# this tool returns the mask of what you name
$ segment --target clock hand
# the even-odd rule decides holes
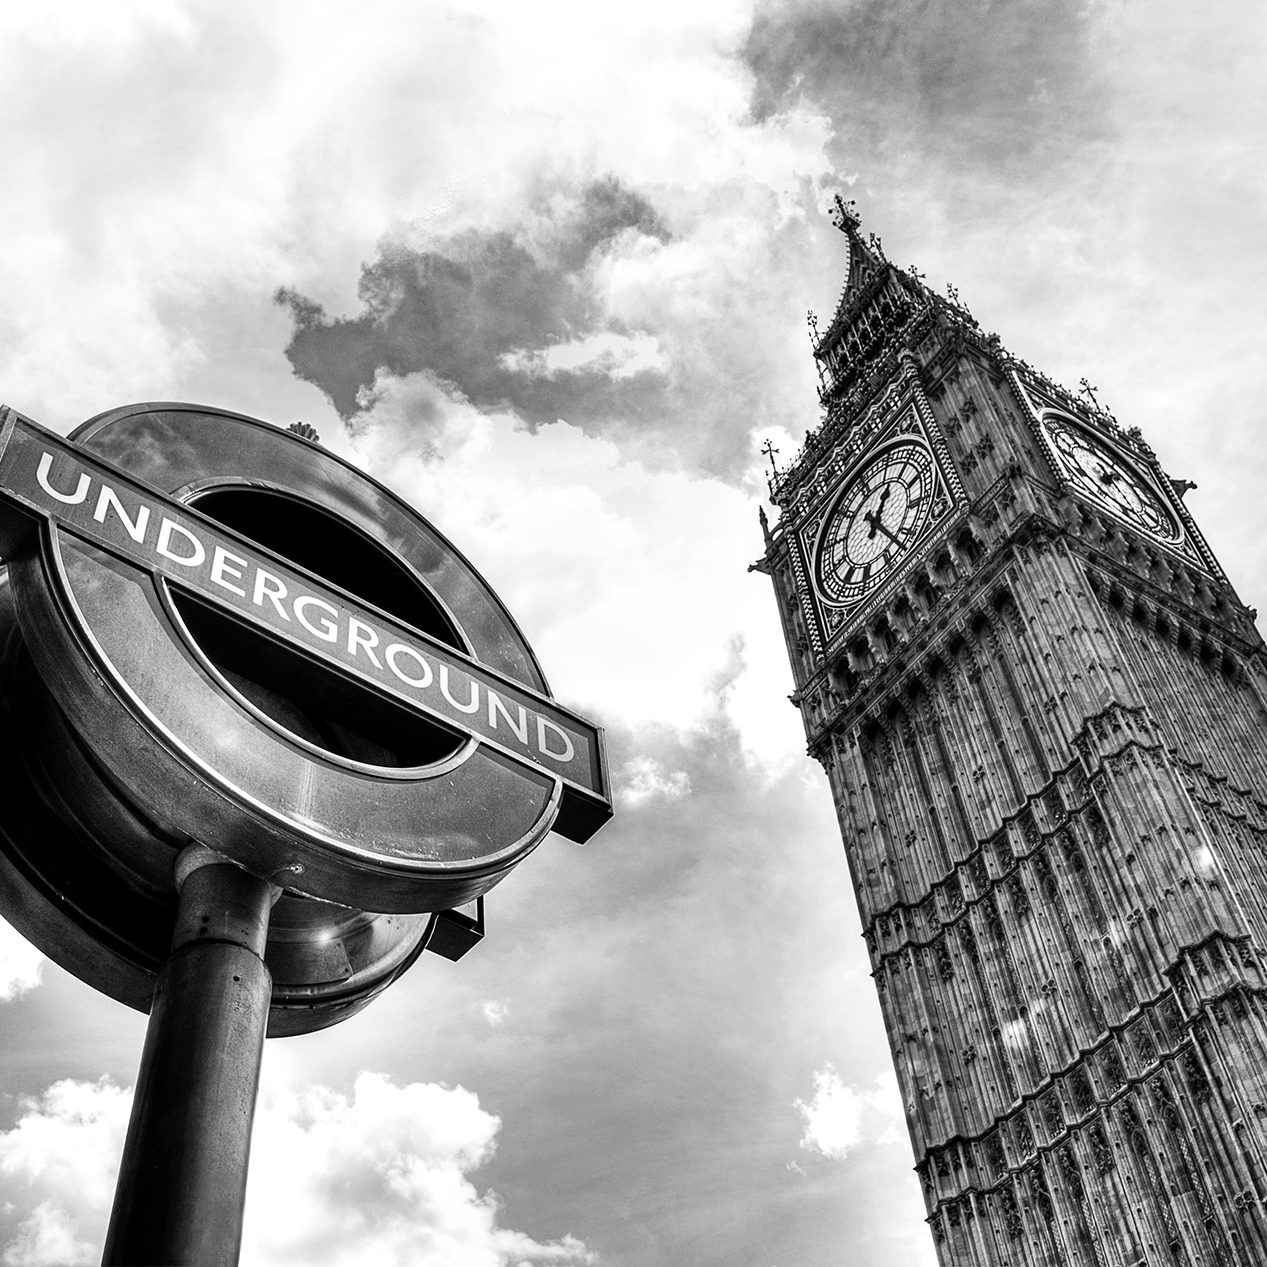
[[[871,535],[873,538],[877,529],[890,539],[894,543],[898,545],[902,545],[902,541],[877,518],[872,524],[872,531]]]
[[[873,539],[878,528],[882,528],[880,520],[884,507],[892,488],[892,484],[886,484],[873,511],[864,512],[863,516],[871,529],[867,539]]]

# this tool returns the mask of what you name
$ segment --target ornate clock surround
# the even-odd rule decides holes
[[[1177,555],[1219,579],[1224,579],[1220,568],[1186,508],[1157,470],[1156,458],[1134,431],[1121,435],[1110,432],[1117,424],[1098,424],[1087,419],[1014,369],[1009,376],[1014,390],[1026,408],[1026,419],[1061,487],[1078,495],[1099,510],[1147,537],[1150,542]],[[1147,513],[1133,513],[1120,500],[1090,486],[1092,481],[1074,469],[1057,436],[1062,432],[1080,437],[1088,447],[1101,455],[1106,466],[1115,467],[1133,482],[1138,497],[1155,508],[1156,514],[1168,522],[1168,530],[1159,531]]]
[[[881,425],[867,436],[865,449],[852,454],[838,477],[821,491],[816,505],[801,521],[796,532],[797,568],[810,583],[801,587],[807,620],[824,647],[829,647],[880,607],[917,565],[930,538],[943,534],[966,510],[966,499],[944,440],[918,383],[912,383]],[[918,512],[899,528],[889,525],[901,540],[889,540],[890,558],[860,581],[861,569],[847,580],[848,561],[834,569],[826,557],[835,552],[838,564],[848,552],[841,535],[842,517],[848,517],[861,481],[894,456],[917,468],[924,483]],[[853,520],[875,511],[883,494],[877,481],[870,497],[852,508]]]

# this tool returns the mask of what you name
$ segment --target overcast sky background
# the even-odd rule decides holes
[[[768,580],[745,570],[759,553],[764,439],[790,457],[819,418],[805,310],[830,318],[845,271],[845,244],[823,214],[836,190],[850,196],[893,260],[957,288],[982,325],[1059,382],[1088,377],[1123,424],[1140,426],[1171,474],[1198,482],[1187,501],[1247,602],[1267,602],[1263,301],[1267,288],[1267,10],[1249,0],[843,0],[837,3],[651,0],[641,3],[107,3],[34,5],[0,0],[0,399],[58,431],[123,402],[184,399],[316,426],[325,444],[398,490],[460,546],[509,603],[563,701],[607,724],[618,817],[583,850],[554,837],[489,897],[487,940],[457,966],[428,955],[367,1012],[331,1032],[268,1044],[250,1181],[244,1264],[703,1267],[922,1267],[933,1259],[825,778],[807,758]],[[96,995],[7,935],[0,972],[0,1257],[10,1267],[97,1262],[145,1020]]]

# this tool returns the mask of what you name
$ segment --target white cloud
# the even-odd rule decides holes
[[[22,173],[23,197],[0,206],[0,231],[11,262],[0,329],[0,372],[9,401],[54,426],[128,399],[204,399],[264,416],[308,416],[333,448],[346,447],[315,389],[295,381],[281,354],[288,318],[270,303],[276,286],[292,285],[337,313],[354,308],[357,271],[384,233],[424,248],[465,229],[504,229],[546,192],[609,173],[653,199],[671,240],[622,232],[593,264],[593,285],[618,333],[584,333],[528,358],[542,375],[595,367],[617,378],[649,370],[673,381],[682,438],[743,457],[749,428],[796,427],[817,414],[802,327],[801,278],[815,268],[789,233],[824,173],[828,122],[796,110],[758,123],[748,116],[749,73],[734,56],[751,14],[747,0],[660,5],[661,17],[559,1],[527,9],[471,3],[420,11],[406,0],[367,0],[353,23],[335,5],[224,3],[213,17],[195,4],[135,0],[113,21],[17,22],[0,45],[0,168]],[[667,469],[655,473],[565,423],[531,436],[506,417],[483,419],[454,409],[433,470],[396,442],[371,456],[373,470],[419,503],[494,578],[569,702],[592,701],[606,723],[697,728],[714,716],[719,682],[747,749],[775,767],[798,759],[803,741],[783,697],[791,687],[768,582],[745,571],[761,547],[755,520],[759,492]],[[427,389],[411,382],[387,390],[373,417],[401,414]],[[647,447],[672,468],[674,445],[652,440]]]
[[[652,757],[639,756],[625,763],[616,784],[618,798],[625,806],[634,806],[655,798],[667,801],[676,801],[689,794],[691,785],[688,772],[681,770],[670,771]]]
[[[879,1075],[870,1089],[858,1089],[843,1082],[829,1063],[813,1075],[814,1092],[809,1102],[798,1100],[794,1103],[804,1121],[804,1133],[800,1142],[801,1148],[835,1160],[843,1159],[860,1144],[886,1144],[904,1142],[908,1136],[896,1078],[891,1072]]]
[[[353,1267],[368,1262],[415,1267],[500,1267],[504,1264],[588,1263],[594,1260],[582,1244],[570,1236],[543,1243],[498,1226],[496,1197],[478,1192],[467,1176],[491,1155],[500,1123],[467,1089],[417,1083],[399,1087],[382,1075],[362,1072],[348,1095],[321,1087],[299,1092],[278,1089],[263,1097],[255,1133],[244,1245],[244,1261],[273,1265],[294,1264],[306,1267]]]
[[[496,1196],[478,1191],[467,1176],[491,1156],[501,1120],[481,1108],[476,1095],[464,1089],[417,1083],[401,1086],[376,1073],[361,1073],[349,1095],[319,1086],[298,1093],[281,1087],[262,1094],[253,1139],[242,1261],[260,1267],[357,1267],[365,1262],[402,1267],[539,1267],[596,1262],[595,1256],[573,1235],[543,1242],[499,1225]],[[5,1267],[72,1267],[97,1261],[103,1241],[132,1095],[105,1080],[93,1083],[65,1080],[25,1105],[16,1126],[0,1135],[0,1172],[6,1179],[7,1215],[18,1227],[3,1251]]]
[[[0,919],[0,1001],[13,1001],[40,984],[45,957],[8,923]]]
[[[538,350],[517,350],[505,354],[499,359],[506,368],[526,373],[534,377],[554,378],[563,373],[587,370],[602,372],[614,380],[629,378],[641,372],[664,372],[666,360],[655,337],[645,333],[625,335],[609,332],[601,332]]]
[[[623,457],[615,444],[562,422],[531,432],[510,414],[487,415],[451,398],[425,374],[399,379],[379,376],[375,405],[363,417],[354,452],[370,472],[390,484],[462,547],[515,614],[563,700],[601,714],[602,723],[690,730],[711,723],[724,684],[726,706],[740,723],[743,746],[773,767],[784,767],[803,750],[799,722],[784,699],[791,682],[767,579],[746,572],[759,546],[755,504],[746,493],[718,480],[671,471],[655,471]],[[651,791],[649,768],[635,777],[634,792]]]
[[[633,186],[727,185],[739,173],[794,201],[802,179],[822,173],[827,122],[798,112],[757,124],[747,118],[748,77],[732,53],[748,19],[748,0],[664,7],[664,18],[571,3],[419,6],[407,0],[365,0],[352,21],[342,7],[287,0],[263,6],[230,0],[213,8],[177,0],[134,0],[121,5],[59,5],[53,17],[7,5],[0,17],[0,105],[4,111],[0,166],[20,177],[24,195],[0,208],[0,235],[7,245],[6,312],[0,319],[0,374],[12,399],[37,416],[72,419],[128,398],[156,398],[195,383],[231,384],[216,362],[226,355],[288,400],[295,394],[279,357],[265,374],[254,347],[279,348],[285,323],[269,310],[274,288],[292,284],[337,310],[353,305],[358,267],[385,231],[420,237],[501,226],[542,186],[611,171]],[[635,361],[659,355],[639,346]]]
[[[22,1223],[16,1235],[6,1248],[3,1257],[5,1267],[44,1267],[51,1264],[71,1265],[93,1263],[97,1257],[92,1244],[78,1235],[74,1219],[64,1210],[50,1202],[41,1202]]]
[[[497,1027],[504,1021],[509,1012],[508,1004],[500,1000],[490,999],[483,1002],[480,1009],[484,1020],[492,1027]]]
[[[9,1215],[17,1221],[17,1233],[4,1248],[3,1260],[7,1267],[74,1267],[99,1261],[131,1102],[131,1092],[102,1079],[94,1084],[65,1079],[54,1084],[40,1097],[27,1101],[14,1128],[0,1134],[0,1173],[4,1176]]]
[[[10,38],[19,36],[54,49],[79,46],[93,47],[98,55],[109,56],[125,52],[146,35],[159,31],[187,38],[193,34],[193,26],[185,5],[178,0],[117,0],[107,10],[93,0],[66,0],[43,15],[24,5],[4,6],[0,11],[0,31]]]

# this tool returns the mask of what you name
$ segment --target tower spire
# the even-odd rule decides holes
[[[896,351],[895,334],[914,314],[932,302],[923,285],[889,263],[877,234],[861,234],[861,220],[854,202],[836,194],[828,214],[834,226],[847,237],[849,255],[846,277],[832,320],[821,333],[814,326],[814,351],[821,382],[820,398],[830,414],[843,394],[867,381],[878,362]]]
[[[842,305],[887,263],[880,239],[873,233],[864,238],[861,232],[861,218],[858,213],[855,200],[843,198],[838,192],[834,197],[829,216],[834,226],[847,237],[849,248],[849,267],[841,298]]]

